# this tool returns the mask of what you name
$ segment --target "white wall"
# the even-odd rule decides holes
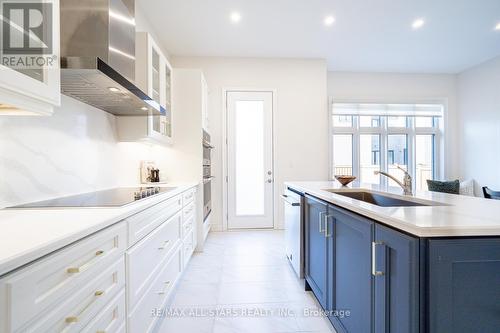
[[[457,164],[459,151],[456,138],[458,134],[457,127],[458,116],[456,75],[442,74],[407,74],[373,73],[335,72],[328,72],[328,96],[340,99],[353,100],[362,100],[388,102],[414,102],[434,100],[444,101],[447,105],[445,117],[445,137],[443,178],[452,179],[459,177],[459,169]]]
[[[213,225],[216,230],[222,228],[222,155],[223,115],[224,109],[222,92],[224,88],[255,89],[277,89],[277,109],[275,113],[275,134],[276,138],[275,157],[275,218],[278,227],[282,227],[283,217],[282,206],[279,196],[282,192],[283,182],[287,180],[325,180],[328,176],[328,123],[326,103],[326,63],[320,60],[272,59],[173,57],[173,67],[202,68],[209,87],[209,106],[210,130],[215,146],[213,168],[216,179],[213,185]]]
[[[459,127],[460,131],[460,139],[457,143],[461,150],[460,161],[461,173],[464,178],[472,178],[476,180],[476,195],[482,196],[481,186],[487,186],[493,189],[500,190],[500,64],[500,57],[497,58],[465,71],[458,76],[458,84],[460,119]]]

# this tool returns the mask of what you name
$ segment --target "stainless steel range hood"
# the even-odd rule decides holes
[[[134,84],[135,74],[135,37],[134,0],[65,0],[60,2],[61,14],[61,86],[62,93],[88,104],[118,116],[143,116],[153,114],[166,114],[167,110],[140,89]]]

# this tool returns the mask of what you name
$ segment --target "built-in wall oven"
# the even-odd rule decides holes
[[[212,174],[211,163],[211,152],[214,148],[211,144],[210,135],[203,129],[203,140],[202,144],[203,148],[203,200],[204,204],[203,213],[204,222],[206,221],[211,212],[211,183],[214,178]]]

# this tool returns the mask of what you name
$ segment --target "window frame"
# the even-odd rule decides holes
[[[388,135],[398,134],[407,135],[407,155],[408,171],[412,177],[413,185],[416,189],[416,172],[417,168],[415,159],[416,139],[417,135],[434,135],[433,160],[433,179],[441,179],[444,168],[442,156],[442,147],[444,147],[444,123],[445,114],[441,117],[433,117],[433,127],[416,127],[415,117],[411,116],[407,116],[407,127],[388,127],[388,116],[379,116],[379,127],[360,127],[360,115],[352,115],[352,127],[333,127],[335,115],[329,107],[330,126],[329,145],[330,154],[329,169],[329,176],[330,180],[334,180],[335,161],[335,153],[333,150],[333,135],[344,134],[352,135],[352,151],[353,155],[352,160],[352,171],[353,175],[360,175],[360,135],[380,135],[380,170],[387,172],[389,164],[388,155]],[[380,177],[380,186],[387,187],[389,183],[388,177]],[[442,105],[444,114],[446,108],[446,103],[433,101],[424,103],[431,104]],[[402,102],[399,104],[418,104],[421,102]],[[394,104],[391,102],[377,102],[377,104]],[[331,106],[334,103],[346,103],[343,101],[332,101]],[[347,103],[368,103],[365,101],[349,102]]]

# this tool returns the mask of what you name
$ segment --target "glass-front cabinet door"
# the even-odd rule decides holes
[[[163,121],[162,130],[163,128],[162,134],[168,137],[168,138],[172,138],[172,100],[171,98],[172,94],[171,90],[172,76],[172,69],[170,64],[165,59],[164,68],[164,77],[165,81],[164,88],[165,95],[164,97],[164,101],[162,104],[166,111],[165,117],[164,115],[162,119]]]
[[[22,114],[51,115],[54,106],[60,106],[60,71],[59,0],[41,1],[24,2],[8,1],[0,2],[0,13],[2,17],[2,35],[0,39],[0,53],[2,60],[0,67],[0,114],[7,114],[11,115]],[[34,22],[38,24],[36,29],[31,26]],[[30,19],[25,21],[26,16]]]
[[[148,136],[155,141],[162,143],[170,144],[172,139],[171,87],[171,76],[172,68],[164,55],[151,37],[149,36],[151,48],[150,82],[150,87],[149,92],[154,101],[160,104],[165,112],[161,115],[149,116]]]

